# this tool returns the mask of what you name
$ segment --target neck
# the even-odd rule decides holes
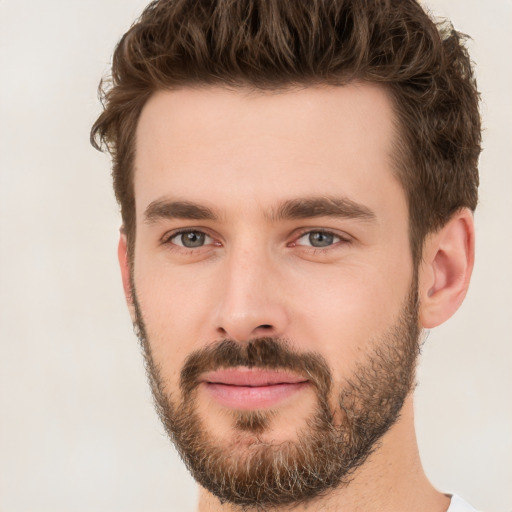
[[[369,458],[354,474],[349,484],[326,494],[308,503],[292,507],[267,508],[267,512],[312,512],[316,511],[329,512],[408,512],[412,509],[416,512],[445,512],[449,505],[449,498],[437,491],[428,480],[423,470],[419,456],[414,426],[413,405],[413,397],[409,395],[402,410],[401,417],[383,437],[378,446]],[[201,488],[198,512],[241,512],[240,508],[226,503],[221,504],[217,498]]]

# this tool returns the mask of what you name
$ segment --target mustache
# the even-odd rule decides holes
[[[192,353],[186,359],[180,374],[180,387],[184,397],[189,396],[199,383],[199,378],[203,373],[220,369],[242,367],[289,371],[297,374],[307,379],[325,396],[329,393],[332,383],[332,376],[326,361],[321,355],[315,352],[298,352],[291,348],[288,340],[272,337],[260,337],[244,343],[237,342],[229,339],[225,339],[214,343]]]

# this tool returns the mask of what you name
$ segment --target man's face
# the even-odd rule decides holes
[[[218,88],[188,89],[155,93],[143,110],[137,132],[134,186],[136,202],[136,239],[131,280],[134,317],[144,344],[156,398],[166,426],[198,481],[223,499],[247,505],[256,500],[275,504],[303,500],[339,483],[367,458],[379,437],[393,424],[413,381],[418,332],[416,289],[408,235],[408,215],[405,195],[393,172],[392,147],[395,134],[391,104],[385,92],[375,86],[356,84],[335,88],[319,87],[275,93],[234,91]],[[288,484],[302,477],[311,494]],[[322,474],[319,482],[312,482],[313,474]],[[270,481],[275,488],[263,490]]]

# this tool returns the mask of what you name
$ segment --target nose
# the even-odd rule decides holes
[[[220,288],[220,298],[214,316],[216,335],[242,342],[262,336],[284,337],[288,324],[288,316],[281,287],[278,266],[271,256],[262,250],[247,250],[233,251],[224,259],[222,271],[219,276]]]

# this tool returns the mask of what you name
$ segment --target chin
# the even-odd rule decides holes
[[[314,413],[315,408],[313,398],[308,396],[282,407],[259,409],[236,410],[220,407],[205,400],[198,400],[197,417],[201,424],[203,429],[213,439],[217,439],[219,443],[229,450],[241,446],[248,446],[256,444],[276,445],[287,441],[295,442],[298,438],[298,432],[308,428],[308,420]]]

